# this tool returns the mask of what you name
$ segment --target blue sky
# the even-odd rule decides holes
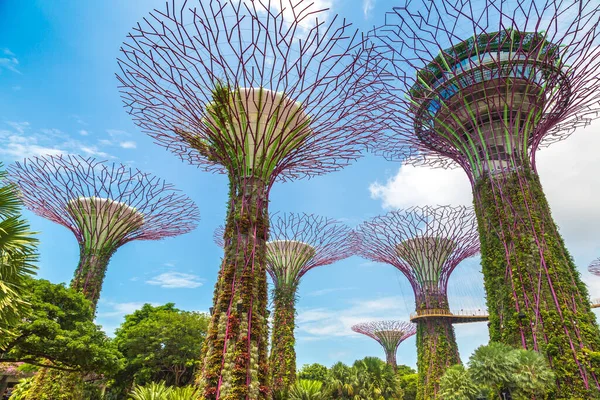
[[[176,185],[198,203],[202,218],[198,229],[186,235],[157,242],[133,242],[122,247],[111,259],[99,305],[97,320],[110,334],[127,314],[146,302],[158,304],[173,302],[182,309],[206,311],[209,307],[222,251],[212,241],[213,230],[224,221],[227,186],[226,177],[207,173],[183,163],[139,131],[121,105],[115,75],[120,45],[133,25],[155,7],[164,7],[164,0],[108,0],[100,2],[66,0],[59,3],[53,0],[0,0],[0,160],[7,164],[31,155],[66,152],[128,164],[155,174]],[[298,365],[319,362],[329,366],[339,360],[349,363],[368,355],[383,356],[383,352],[374,340],[352,333],[348,327],[357,322],[385,318],[408,318],[413,298],[405,279],[393,268],[354,257],[335,264],[310,271],[304,278],[299,292],[297,342]],[[271,210],[313,213],[342,220],[352,226],[389,209],[424,204],[470,204],[471,194],[465,174],[459,170],[443,171],[406,167],[370,155],[344,170],[308,180],[275,185],[271,193]],[[600,145],[600,125],[596,124],[539,154],[540,174],[556,218],[586,281],[590,284],[592,297],[600,297],[600,278],[591,277],[585,270],[588,263],[600,254],[600,245],[595,231],[600,222],[598,171],[600,164],[594,150]],[[56,282],[69,282],[78,263],[78,245],[69,230],[27,212],[33,229],[40,232],[40,277]],[[383,22],[383,13],[396,4],[388,0],[315,0],[354,22],[358,29],[368,29]],[[484,303],[477,258],[462,264],[450,281],[451,304],[460,308],[482,307]],[[476,346],[487,342],[486,323],[456,326],[459,347],[465,361]],[[398,361],[414,366],[417,358],[413,337],[399,347]]]

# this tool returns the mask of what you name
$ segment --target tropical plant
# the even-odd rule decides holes
[[[375,400],[402,399],[403,395],[398,379],[392,367],[380,359],[375,357],[367,357],[355,362],[353,368],[356,368],[357,385],[355,393],[362,398]]]
[[[298,379],[310,380],[315,381],[325,382],[327,379],[328,368],[323,365],[316,363],[311,364],[305,364],[298,373]]]
[[[61,284],[54,284],[48,281],[26,278],[24,286],[28,293],[26,298],[30,305],[30,312],[15,325],[12,330],[16,335],[9,340],[0,354],[0,364],[18,362],[23,362],[48,368],[53,368],[65,371],[77,371],[107,374],[117,371],[121,368],[121,355],[100,327],[92,322],[93,314],[89,301],[80,293]]]
[[[21,379],[13,389],[10,400],[25,400],[27,396],[29,388],[31,387],[33,381],[33,377]]]
[[[440,386],[439,397],[446,400],[474,400],[481,391],[480,387],[474,383],[469,371],[462,365],[455,365],[447,369],[440,381]]]
[[[338,362],[329,369],[327,386],[331,393],[333,398],[341,400],[353,400],[355,393],[355,386],[358,384],[356,370],[340,362]]]
[[[291,387],[288,396],[288,400],[328,400],[328,396],[326,394],[322,389],[323,383],[319,381],[300,379]]]
[[[514,373],[518,366],[518,359],[513,348],[504,344],[495,342],[491,342],[486,346],[481,346],[476,349],[469,359],[469,372],[473,380],[483,386],[487,386],[494,392],[499,394],[501,399],[504,393],[509,393],[514,386]]]
[[[514,374],[515,388],[513,395],[514,400],[527,399],[541,399],[556,387],[555,375],[548,365],[546,359],[541,354],[537,352],[519,349],[514,351],[517,358],[517,368]]]
[[[164,382],[157,383],[151,382],[150,384],[143,386],[138,385],[134,388],[130,394],[130,398],[133,400],[168,400],[171,393],[172,389],[164,384]]]
[[[38,241],[30,230],[28,223],[21,218],[20,209],[21,203],[18,197],[17,189],[12,185],[5,185],[0,187],[0,348],[5,347],[8,341],[16,335],[13,328],[29,310],[27,301],[24,299],[26,278],[34,274],[36,268],[33,263],[37,260],[37,250]],[[0,170],[0,180],[4,180],[6,172]]]

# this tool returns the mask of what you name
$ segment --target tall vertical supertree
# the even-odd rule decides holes
[[[161,179],[120,164],[107,163],[78,156],[63,155],[32,158],[9,166],[7,179],[18,187],[25,206],[33,212],[71,230],[79,243],[80,255],[79,262],[70,287],[83,293],[95,310],[109,262],[113,254],[123,245],[134,240],[155,240],[187,233],[196,227],[199,214],[196,204],[189,198]],[[45,370],[36,375],[29,399],[80,398],[81,375],[55,370]]]
[[[479,253],[479,245],[475,216],[471,209],[464,207],[451,207],[447,206],[435,207],[426,206],[391,212],[363,223],[357,227],[356,231],[360,240],[359,251],[360,255],[370,260],[389,264],[395,267],[407,277],[414,291],[417,317],[413,318],[417,326],[417,342],[419,383],[417,399],[435,399],[439,384],[439,380],[449,366],[460,363],[460,359],[453,326],[454,322],[466,322],[463,317],[454,315],[450,310],[447,293],[448,279],[459,263]]]
[[[410,0],[386,15],[385,25],[375,29],[371,35],[389,68],[389,136],[380,142],[380,151],[388,157],[412,163],[446,167],[456,164],[464,169],[471,181],[481,241],[482,263],[490,320],[490,339],[519,347],[538,350],[546,355],[557,376],[559,398],[589,398],[598,385],[596,374],[600,366],[590,354],[600,351],[600,331],[590,309],[587,290],[554,222],[536,170],[536,149],[566,138],[576,129],[587,125],[600,114],[600,53],[600,7],[597,0],[481,0],[477,2]]]
[[[370,337],[375,340],[383,347],[386,358],[386,362],[396,370],[397,364],[396,354],[399,346],[404,340],[412,336],[416,333],[416,325],[410,322],[391,320],[385,320],[383,321],[376,321],[361,323],[355,325],[350,328],[354,331]]]
[[[271,369],[272,389],[277,392],[286,392],[296,379],[296,359],[294,335],[297,293],[301,278],[311,269],[333,263],[353,255],[356,249],[356,235],[347,225],[329,218],[302,213],[277,213],[270,218],[270,239],[267,243],[266,257],[267,261],[267,271],[273,282],[273,323],[269,364]],[[215,244],[224,247],[224,227],[218,227],[214,234]]]
[[[301,278],[310,270],[317,267],[330,264],[353,255],[356,247],[352,230],[344,224],[332,219],[306,214],[287,213],[276,215],[271,218],[270,233],[270,240],[267,244],[267,270],[274,283],[273,300],[274,309],[270,359],[273,390],[286,392],[296,379],[296,358],[294,337],[297,291]]]
[[[268,238],[268,193],[276,180],[287,180],[321,174],[341,168],[356,158],[371,140],[372,110],[383,99],[371,88],[379,81],[371,52],[362,36],[345,21],[333,16],[324,23],[325,10],[316,10],[311,1],[258,1],[192,0],[176,5],[171,1],[164,10],[153,12],[133,29],[122,48],[119,73],[120,89],[127,109],[141,129],[184,160],[203,169],[227,173],[230,185],[230,199],[225,227],[224,258],[217,283],[212,317],[205,343],[203,366],[198,381],[207,399],[264,399],[268,397],[266,246]]]

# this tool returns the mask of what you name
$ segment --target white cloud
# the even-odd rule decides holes
[[[11,71],[16,73],[21,74],[17,67],[19,64],[19,62],[14,53],[13,53],[8,49],[4,48],[6,49],[2,49],[0,57],[0,73],[2,69]]]
[[[103,305],[106,304],[110,309],[110,311],[99,312],[97,316],[100,318],[118,317],[122,317],[125,315],[130,314],[139,309],[147,302],[128,302],[121,303],[105,302],[101,301],[101,308],[107,308]],[[157,303],[148,302],[150,304],[155,307],[159,305]]]
[[[156,276],[146,281],[147,284],[159,286],[163,288],[195,288],[199,287],[203,285],[200,278],[196,275],[176,272],[167,272]]]
[[[83,136],[88,136],[89,134],[90,133],[86,130],[81,130],[80,129],[79,134]]]
[[[302,31],[297,33],[297,36],[301,37],[307,34],[307,32],[315,26],[315,15],[309,13],[314,11],[327,10],[318,14],[319,21],[326,21],[331,11],[333,0],[312,0],[308,9],[301,14],[306,17],[299,22],[299,25]],[[271,7],[278,12],[282,12],[284,20],[290,22],[292,22],[297,19],[292,10],[292,4],[298,4],[298,1],[294,0],[275,0],[270,3]],[[307,5],[299,4],[296,8],[295,12],[297,13],[305,9]]]
[[[337,292],[344,291],[354,290],[356,288],[352,287],[344,287],[342,288],[330,288],[313,291],[310,292],[305,295],[308,296],[313,297],[317,296],[320,296],[328,294]]]
[[[365,18],[368,18],[371,12],[374,8],[376,1],[377,0],[363,0],[363,11]]]
[[[124,141],[119,144],[120,147],[126,149],[134,149],[137,147],[136,142],[132,141]]]

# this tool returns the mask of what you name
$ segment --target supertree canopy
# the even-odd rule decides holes
[[[596,0],[516,0],[482,0],[476,3],[459,0],[410,0],[386,15],[386,24],[373,31],[372,36],[383,59],[388,61],[389,136],[379,142],[379,151],[391,159],[437,166],[458,165],[466,171],[471,181],[480,234],[483,268],[490,319],[490,339],[544,352],[557,375],[559,398],[577,396],[587,398],[589,389],[598,386],[594,370],[600,367],[586,355],[600,350],[600,332],[589,307],[587,291],[555,225],[537,174],[535,158],[537,149],[565,138],[577,128],[585,126],[600,114],[600,55],[597,50],[600,43],[600,6]]]
[[[351,228],[333,219],[302,213],[274,214],[270,220],[270,239],[267,243],[266,257],[267,261],[267,271],[271,277],[274,285],[273,298],[274,309],[270,359],[272,382],[272,390],[286,392],[296,379],[296,358],[294,337],[297,291],[301,278],[310,270],[317,267],[330,264],[353,255],[356,248],[356,237]],[[217,245],[223,247],[224,228],[220,227],[215,230],[214,238]]]
[[[111,257],[122,245],[134,240],[154,240],[186,233],[194,229],[199,218],[198,208],[192,200],[161,179],[120,164],[109,164],[89,158],[62,155],[30,158],[9,166],[7,179],[18,186],[25,206],[38,215],[64,226],[73,232],[79,244],[80,254],[79,264],[70,286],[83,293],[95,309],[99,298],[107,268]],[[83,382],[81,374],[53,370],[43,370],[37,374],[28,393],[27,399],[55,398],[76,399],[83,398],[82,387]]]
[[[118,164],[111,164],[78,156],[47,156],[32,158],[9,166],[7,179],[18,186],[25,206],[38,215],[64,226],[73,232],[80,246],[80,259],[71,286],[80,291],[92,302],[93,309],[97,305],[103,281],[110,258],[119,247],[133,240],[155,240],[183,234],[195,229],[199,215],[198,209],[194,202],[171,185],[152,175]]]
[[[230,183],[230,201],[225,231],[225,252],[214,301],[214,310],[205,344],[203,366],[198,381],[207,399],[262,399],[268,397],[266,247],[268,236],[268,193],[274,181],[316,175],[341,168],[357,157],[374,132],[373,107],[383,100],[372,87],[379,81],[372,54],[365,41],[347,22],[333,16],[328,23],[323,22],[326,10],[316,10],[311,1],[251,1],[195,0],[181,3],[180,8],[169,2],[165,10],[153,12],[133,29],[123,47],[118,76],[125,106],[142,130],[186,161],[205,169],[227,172]]]
[[[414,290],[416,307],[417,338],[418,366],[419,381],[417,394],[419,399],[428,399],[435,398],[439,385],[439,380],[449,366],[460,363],[458,348],[452,324],[458,322],[470,322],[478,319],[454,315],[450,310],[447,293],[448,279],[459,263],[479,253],[479,246],[475,216],[471,209],[464,207],[431,207],[427,206],[392,212],[363,223],[355,230],[360,240],[359,254],[368,259],[392,265],[405,275]]]
[[[597,276],[600,276],[600,258],[599,258],[595,260],[588,266],[588,271],[593,274]]]
[[[383,347],[385,354],[387,363],[396,369],[397,365],[396,357],[396,353],[399,346],[404,340],[412,336],[416,333],[416,325],[410,322],[388,320],[384,321],[376,321],[357,324],[351,327],[352,330],[370,337],[375,340]]]

